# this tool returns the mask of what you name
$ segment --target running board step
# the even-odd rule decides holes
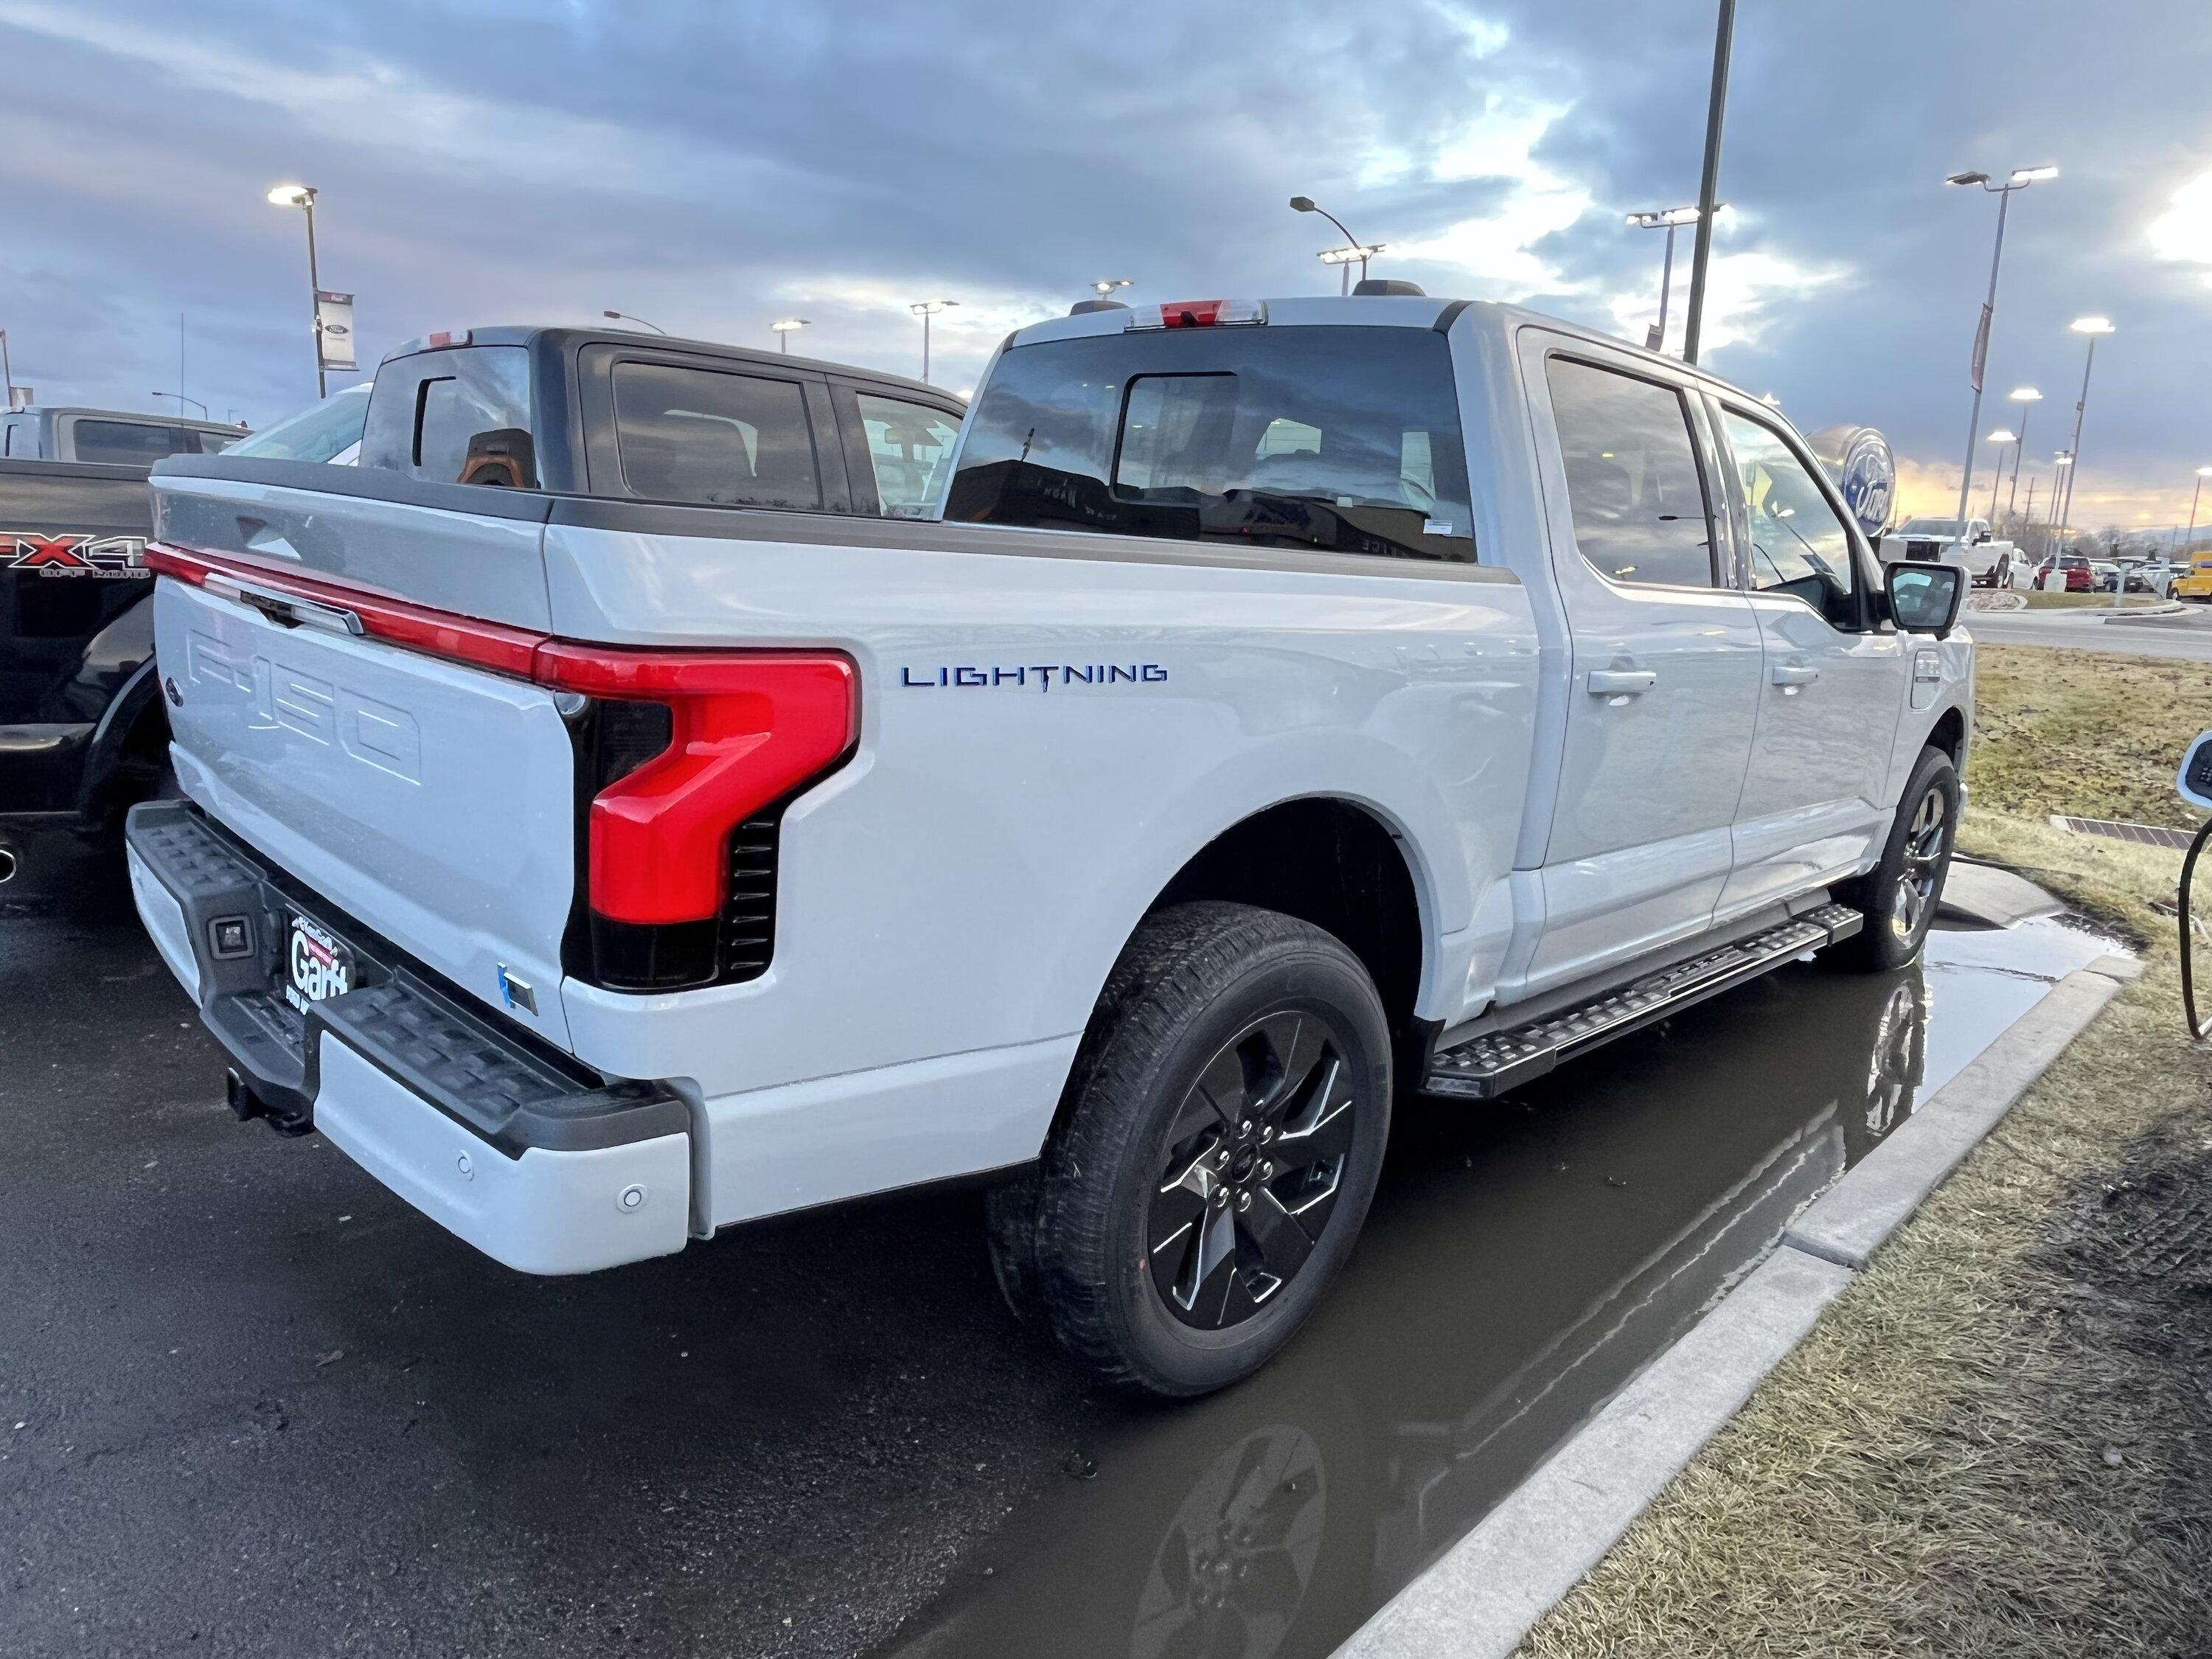
[[[1425,1094],[1459,1098],[1489,1099],[1552,1071],[1559,1062],[1700,1002],[1806,953],[1856,934],[1865,923],[1860,911],[1831,902],[1759,933],[1679,963],[1546,1018],[1475,1037],[1437,1053],[1421,1089]]]

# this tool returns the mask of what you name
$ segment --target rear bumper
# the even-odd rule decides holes
[[[228,1054],[240,1085],[237,1103],[293,1131],[317,1128],[368,1171],[440,1224],[508,1266],[533,1273],[574,1273],[674,1252],[690,1237],[691,1140],[688,1108],[659,1085],[609,1080],[498,1027],[384,943],[222,834],[195,806],[150,802],[133,809],[125,830],[130,875],[137,908],[158,950]],[[356,989],[297,1011],[281,994],[283,945],[291,912],[305,913],[352,948],[359,969]]]

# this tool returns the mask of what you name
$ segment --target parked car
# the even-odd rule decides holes
[[[154,622],[143,601],[152,586],[141,556],[152,523],[145,480],[151,462],[171,453],[213,453],[240,437],[240,429],[116,410],[40,407],[0,416],[0,881],[12,876],[28,833],[48,827],[87,829],[116,823],[122,808],[149,790],[159,775],[167,738],[150,673]]]
[[[1922,517],[1911,519],[1883,538],[1881,545],[1884,559],[1955,563],[1966,571],[1975,586],[1995,587],[2010,586],[2010,572],[2017,552],[2011,541],[1995,539],[1987,519],[1966,520]]]
[[[2191,556],[2186,572],[2176,579],[2173,586],[2173,597],[2185,600],[2200,601],[2212,600],[2212,555],[2196,553]]]
[[[452,1232],[526,1272],[579,1273],[673,1252],[738,1222],[938,1182],[987,1179],[993,1256],[1008,1297],[1108,1382],[1175,1396],[1248,1375],[1293,1334],[1348,1253],[1376,1188],[1396,1086],[1476,1101],[1812,949],[1894,966],[1920,949],[1951,854],[1973,672],[1954,567],[1881,564],[1813,455],[1779,414],[1699,369],[1524,311],[1370,283],[1353,297],[1099,308],[1018,331],[996,353],[956,444],[921,386],[866,388],[826,368],[694,361],[683,345],[586,343],[526,330],[439,337],[381,366],[358,469],[225,457],[173,460],[156,473],[161,659],[184,799],[133,811],[130,868],[145,925],[230,1057],[234,1109],[326,1138]],[[830,508],[942,496],[928,520],[884,523]],[[456,482],[578,481],[588,495]]]
[[[0,415],[0,459],[146,467],[173,453],[217,453],[246,435],[246,428],[238,425],[102,409],[70,407],[36,407]]]
[[[2084,556],[2075,554],[2048,556],[2038,567],[2031,586],[2039,591],[2063,591],[2069,592],[2092,592],[2094,579],[2090,561]]]

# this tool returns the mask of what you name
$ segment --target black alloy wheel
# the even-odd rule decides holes
[[[1170,1312],[1182,1322],[1206,1330],[1235,1326],[1252,1317],[1299,1273],[1329,1224],[1352,1139],[1357,1107],[1344,1058],[1347,1040],[1319,1012],[1284,1011],[1257,1020],[1221,1048],[1193,1085],[1167,1133],[1165,1157],[1146,1224],[1152,1280]]]

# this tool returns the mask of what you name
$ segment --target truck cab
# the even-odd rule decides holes
[[[242,426],[112,410],[70,407],[38,407],[0,415],[0,459],[146,466],[171,454],[216,454],[246,434]]]

